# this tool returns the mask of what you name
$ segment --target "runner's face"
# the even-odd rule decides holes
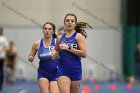
[[[65,23],[65,28],[68,30],[74,30],[76,25],[75,18],[74,16],[67,16],[65,19],[64,25]]]
[[[46,24],[43,29],[44,37],[49,38],[47,37],[52,37],[52,36],[54,32],[52,26],[53,25],[47,24]]]

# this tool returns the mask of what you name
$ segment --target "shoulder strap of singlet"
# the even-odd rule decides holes
[[[65,33],[61,36],[60,41],[61,43],[61,39],[66,36],[64,35],[67,33]]]
[[[61,38],[65,37],[66,33],[64,33],[61,37]]]
[[[75,32],[72,37],[74,37],[75,38],[77,34],[77,32]]]
[[[51,46],[55,46],[55,38],[53,38],[51,44]]]

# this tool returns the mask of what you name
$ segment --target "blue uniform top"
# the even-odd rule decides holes
[[[59,56],[60,54],[60,60],[58,66],[58,67],[63,68],[71,68],[69,69],[74,68],[81,68],[81,58],[78,56],[69,51],[60,49]],[[67,38],[66,37],[65,35],[67,34],[63,34],[63,35],[60,40],[60,44],[63,43],[71,47],[72,48],[79,49],[77,42],[75,36],[76,38],[77,32],[75,32],[71,37]]]
[[[44,70],[47,71],[56,73],[57,67],[57,61],[56,60],[52,60],[52,52],[51,52],[53,48],[54,50],[55,44],[55,39],[53,38],[51,43],[49,47],[50,48],[45,48],[44,46],[44,42],[43,41],[45,40],[41,39],[40,46],[38,52],[38,58],[40,59],[39,68]]]

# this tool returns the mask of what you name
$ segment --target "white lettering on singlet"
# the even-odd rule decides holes
[[[50,52],[48,53],[44,53],[40,54],[40,57],[51,56],[53,54]]]
[[[50,46],[49,48],[50,50],[48,51],[52,52],[53,51],[55,47],[54,46]]]
[[[52,52],[54,48],[54,46],[50,46],[49,49],[49,53],[42,53],[41,52],[40,57],[51,56],[52,54]]]

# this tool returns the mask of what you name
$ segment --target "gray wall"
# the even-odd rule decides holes
[[[70,12],[75,13],[77,16],[79,21],[84,21],[89,23],[92,25],[105,25],[103,21],[100,20],[103,19],[104,19],[105,22],[110,23],[110,24],[115,26],[119,26],[120,22],[119,18],[120,14],[120,0],[104,0],[106,1],[100,0],[0,0],[0,24],[3,25],[19,25],[24,26],[22,25],[31,26],[37,26],[28,20],[37,22],[42,25],[43,23],[47,21],[51,21],[58,25],[58,26],[63,25],[63,20],[65,15]]]

